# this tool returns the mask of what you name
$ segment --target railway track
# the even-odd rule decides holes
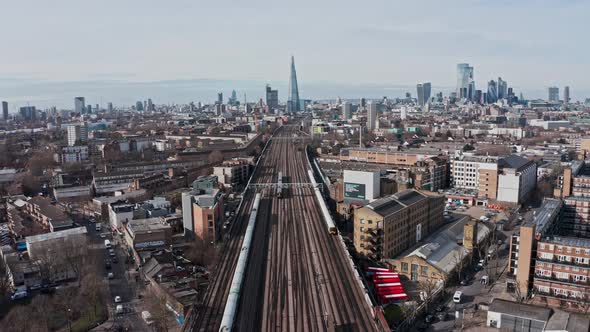
[[[261,189],[262,197],[258,217],[234,326],[235,331],[376,331],[370,310],[347,259],[347,254],[336,236],[329,234],[311,188],[295,187],[285,191],[283,200],[271,189]],[[199,313],[191,315],[186,331],[218,331],[232,277],[254,195],[253,191],[249,191],[230,231],[230,238],[223,247],[220,262],[203,304],[195,308]],[[271,141],[253,177],[253,183],[276,183],[279,171],[286,178],[285,183],[309,183],[304,146],[285,139]],[[296,127],[286,126],[277,132],[277,137],[291,137],[296,131]]]

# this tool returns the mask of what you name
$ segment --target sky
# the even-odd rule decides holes
[[[236,81],[249,85],[260,84],[260,97],[266,82],[281,86],[287,83],[290,54],[295,56],[301,90],[314,97],[335,98],[334,87],[348,85],[345,97],[355,97],[353,86],[381,86],[385,92],[388,87],[405,86],[411,88],[419,81],[431,81],[435,90],[452,90],[456,83],[456,63],[466,62],[474,66],[477,88],[485,87],[487,81],[500,76],[518,91],[524,91],[533,97],[545,97],[547,87],[570,85],[573,99],[590,98],[590,45],[588,41],[590,1],[497,0],[445,1],[318,0],[280,1],[124,0],[81,1],[77,0],[34,0],[24,1],[0,0],[1,15],[0,24],[0,97],[18,103],[28,100],[43,104],[45,99],[58,104],[64,99],[73,105],[73,97],[45,90],[36,93],[34,87],[66,84],[77,95],[93,94],[92,85],[105,95],[114,81],[120,86],[150,84],[162,85],[162,81],[211,80],[229,83],[224,89],[228,95]]]

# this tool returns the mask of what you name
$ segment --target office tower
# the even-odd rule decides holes
[[[483,104],[482,97],[482,91],[480,90],[475,90],[474,95],[473,93],[473,98],[472,100],[478,103]]]
[[[366,99],[364,98],[360,98],[359,103],[360,108],[365,108],[366,106]]]
[[[555,102],[559,101],[559,88],[557,87],[549,87],[548,90],[548,100],[551,102]]]
[[[112,102],[109,102],[107,105],[108,112],[112,112],[113,110],[113,106]]]
[[[497,97],[498,99],[502,99],[507,98],[508,95],[507,90],[507,82],[501,79],[503,78],[499,77],[498,79],[497,90]]]
[[[473,67],[469,66],[470,65],[466,63],[462,63],[457,65],[457,94],[459,98],[469,98],[468,92],[471,91],[471,95],[472,97],[475,90],[475,85],[473,79]]]
[[[346,103],[342,104],[342,119],[346,120],[351,118],[352,108],[352,104],[349,102],[344,102]]]
[[[232,90],[231,96],[229,100],[229,104],[232,105],[236,104],[238,100],[237,99],[237,94],[235,90]]]
[[[496,82],[494,80],[490,80],[488,83],[487,94],[487,102],[490,103],[495,103],[498,99],[498,90]]]
[[[137,101],[136,104],[136,111],[139,111],[140,112],[144,110],[143,103],[141,101]]]
[[[443,100],[443,94],[444,93],[440,92],[436,94],[436,101],[438,102],[442,102]]]
[[[9,113],[8,112],[8,103],[5,101],[3,101],[2,104],[2,110],[3,118],[5,121],[8,120]]]
[[[78,142],[83,142],[88,140],[88,131],[86,123],[79,123],[75,124],[69,124],[67,127],[67,136],[68,144],[69,146],[73,146]]]
[[[269,110],[277,109],[279,105],[278,98],[278,90],[273,90],[270,85],[266,84],[266,106],[267,104]]]
[[[75,112],[78,113],[83,114],[86,110],[85,102],[85,98],[83,97],[75,97],[74,101],[75,103]]]
[[[429,102],[431,91],[431,84],[430,82],[426,82],[424,83],[419,83],[417,86],[417,96],[418,104],[421,106]]]
[[[378,121],[377,112],[377,108],[378,104],[376,102],[372,101],[371,101],[368,106],[367,117],[367,121],[366,126],[368,130],[372,130],[376,128],[376,122]]]
[[[87,114],[91,114],[92,112],[92,107],[89,103],[87,106],[86,104],[86,112]]]
[[[300,111],[300,104],[297,79],[295,65],[294,61],[294,57],[292,55],[291,60],[290,76],[289,83],[289,91],[287,107],[287,112],[296,112]]]
[[[152,100],[149,98],[148,97],[147,104],[147,111],[152,112],[155,110],[154,107]]]
[[[223,104],[223,93],[221,92],[219,92],[217,96],[217,100],[216,104]]]
[[[35,120],[36,118],[36,110],[35,106],[27,106],[23,107],[20,107],[19,113],[24,120]]]
[[[564,89],[563,96],[563,100],[565,104],[568,104],[570,100],[570,93],[569,86],[565,86]]]

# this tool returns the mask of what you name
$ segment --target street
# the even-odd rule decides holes
[[[101,231],[96,231],[95,224],[86,219],[79,224],[87,227],[89,238],[89,248],[88,253],[93,256],[94,260],[98,264],[97,269],[99,276],[103,278],[108,285],[106,302],[108,306],[109,320],[104,325],[110,325],[110,329],[120,326],[129,328],[129,331],[149,331],[149,327],[145,323],[141,317],[142,306],[141,308],[141,301],[138,296],[144,288],[141,277],[137,283],[131,272],[135,273],[134,268],[132,264],[126,264],[126,258],[128,255],[123,244],[123,240],[117,235],[113,237],[110,229],[103,224]],[[116,305],[114,301],[115,296],[120,296],[125,312],[116,316],[115,311]],[[117,264],[114,257],[110,257],[104,242],[107,238],[112,243],[117,259]],[[111,262],[111,267],[107,270],[106,263],[107,260]],[[107,278],[109,271],[115,276],[111,279]],[[101,238],[101,234],[106,237]]]

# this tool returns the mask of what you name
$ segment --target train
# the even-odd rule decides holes
[[[278,175],[278,179],[276,191],[276,194],[278,198],[283,198],[283,179],[282,172],[279,172]]]
[[[337,235],[338,233],[337,227],[336,227],[329,211],[326,205],[320,190],[317,185],[317,183],[314,177],[312,170],[308,170],[308,175],[311,181],[314,186],[314,191],[322,212],[329,234],[333,235]]]

